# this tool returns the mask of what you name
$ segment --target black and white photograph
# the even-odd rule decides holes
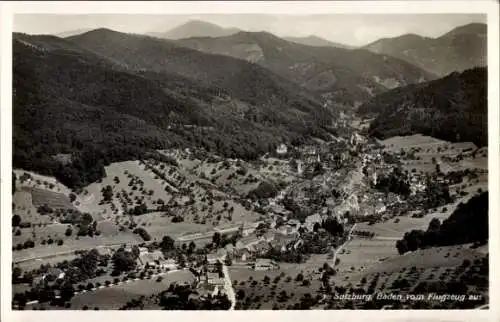
[[[255,3],[261,13],[199,13],[194,7],[191,13],[119,13],[120,2],[115,2],[118,13],[13,13],[11,36],[11,92],[2,90],[12,104],[1,108],[11,110],[11,155],[2,150],[2,159],[11,158],[12,166],[2,172],[2,211],[2,242],[2,272],[2,282],[11,281],[2,311],[222,310],[491,310],[490,207],[491,171],[491,151],[498,154],[498,138],[492,139],[488,115],[489,72],[488,57],[489,20],[486,12],[457,12],[443,13],[267,13],[265,1]]]

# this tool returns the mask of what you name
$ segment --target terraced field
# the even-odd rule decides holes
[[[30,188],[32,189],[26,188],[31,191],[33,205],[36,207],[43,205],[46,205],[54,209],[70,209],[74,210],[76,209],[70,201],[69,197],[62,193],[53,192],[38,188]]]

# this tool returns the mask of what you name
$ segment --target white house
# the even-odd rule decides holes
[[[281,154],[286,154],[288,150],[286,145],[284,144],[280,144],[276,150],[276,153]]]

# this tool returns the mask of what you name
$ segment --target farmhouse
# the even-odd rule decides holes
[[[197,295],[193,294],[189,295],[194,299],[199,297],[203,299],[204,298],[210,298],[219,294],[220,294],[220,289],[219,285],[210,284],[206,283],[202,283],[198,286],[197,291]]]
[[[233,252],[234,259],[239,261],[246,262],[252,260],[253,256],[253,255],[248,249],[244,248],[242,249],[236,249],[234,253]]]
[[[212,285],[224,285],[225,282],[224,279],[225,278],[219,277],[219,273],[215,272],[207,272],[203,278],[202,277],[202,282]]]
[[[145,266],[161,268],[176,269],[177,267],[175,260],[171,259],[166,260],[163,256],[162,252],[158,250],[151,252],[140,252],[138,260],[140,265]]]
[[[270,246],[274,249],[281,251],[285,251],[294,243],[298,236],[298,234],[286,235],[280,234],[276,234],[274,240],[270,242]]]
[[[51,281],[58,279],[63,279],[65,275],[65,274],[61,269],[53,267],[50,267],[45,275],[43,275],[42,280],[46,280]]]
[[[260,240],[258,237],[254,236],[246,236],[248,237],[244,237],[237,242],[236,245],[236,249],[240,249],[245,248],[254,244],[257,244]]]

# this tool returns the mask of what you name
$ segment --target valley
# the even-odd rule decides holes
[[[318,37],[278,37],[270,32],[224,27],[201,21],[192,21],[169,31],[143,34],[119,32],[105,27],[72,33],[67,36],[13,34],[12,308],[16,310],[194,310],[477,309],[489,304],[489,290],[487,68],[482,64],[448,63],[436,68],[403,41],[383,39],[364,48],[346,45]],[[482,28],[472,25],[455,27],[445,38],[482,37]],[[471,61],[481,61],[481,51],[467,51]],[[414,39],[409,35],[410,41],[439,43],[443,38]],[[399,48],[415,55],[402,58]],[[464,295],[458,298],[442,298],[447,294]]]

